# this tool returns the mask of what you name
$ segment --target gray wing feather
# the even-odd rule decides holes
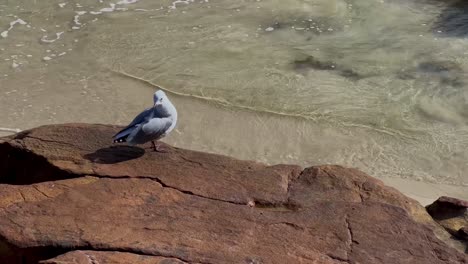
[[[133,121],[126,127],[129,127],[134,126],[134,125],[142,123],[148,119],[149,117],[150,119],[151,114],[154,109],[152,108],[147,108],[135,117]]]
[[[147,108],[135,117],[133,121],[130,124],[114,135],[114,138],[119,138],[128,134],[133,130],[135,126],[144,122],[149,118],[150,118],[153,108]]]
[[[131,132],[126,141],[133,144],[141,144],[147,142],[151,140],[156,140],[162,137],[166,132],[172,124],[172,120],[169,118],[152,118],[146,123],[142,125],[137,125],[135,129]]]

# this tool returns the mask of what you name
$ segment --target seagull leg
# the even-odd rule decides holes
[[[158,141],[157,142],[156,144],[153,140],[152,142],[151,140],[153,149],[156,152],[165,153],[163,152],[167,152],[162,149],[161,148],[161,147]]]
[[[157,147],[154,141],[151,141],[153,149],[155,152],[158,152],[158,145]]]

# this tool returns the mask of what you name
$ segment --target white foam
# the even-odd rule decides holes
[[[177,4],[183,4],[187,5],[194,2],[194,0],[177,0],[173,2],[169,7],[171,9],[175,9],[177,8]]]
[[[100,9],[100,12],[113,12],[115,9],[115,5],[114,3],[110,3],[110,6],[112,7],[104,8]]]
[[[9,30],[10,32],[16,24],[24,25],[28,25],[26,24],[28,23],[23,20],[18,18],[19,19],[13,20],[15,21],[10,22],[10,25],[8,29],[0,33],[0,36],[4,38],[8,37]]]
[[[139,1],[140,0],[122,0],[116,3],[118,5],[122,5],[135,3]]]
[[[47,56],[46,56],[42,58],[44,59],[42,60],[47,61],[52,60],[52,58]]]
[[[121,0],[116,3],[109,3],[110,7],[101,8],[99,11],[89,11],[89,14],[94,15],[99,15],[103,13],[105,13],[117,11],[127,11],[128,9],[126,8],[116,7],[116,5],[126,5],[135,3],[139,1],[140,0]],[[88,11],[78,11],[76,16],[75,17],[74,21],[76,25],[71,28],[75,29],[78,29],[81,24],[79,21],[79,16],[84,14]],[[100,0],[98,1],[101,3],[104,1]],[[192,1],[194,0],[190,0],[188,1]]]
[[[66,3],[60,3],[58,4],[60,8],[62,8],[66,6],[68,4]]]
[[[87,13],[87,11],[76,11],[77,16],[76,14],[74,17],[74,22],[76,26],[80,26],[83,24],[79,21],[79,17]]]
[[[41,39],[42,42],[47,43],[52,43],[60,39],[61,35],[65,32],[60,32],[56,33],[56,38],[54,39],[47,39],[47,35],[44,35]]]

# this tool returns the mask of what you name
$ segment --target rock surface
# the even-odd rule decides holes
[[[428,212],[434,219],[450,233],[456,237],[468,241],[468,201],[458,199],[444,196],[442,196],[436,201],[430,205],[429,204],[426,208]]]
[[[180,149],[165,145],[165,153],[152,152],[149,145],[138,147],[111,145],[111,137],[119,127],[100,125],[69,124],[41,127],[0,140],[0,263],[139,263],[412,263],[468,263],[467,256],[448,246],[433,234],[434,223],[421,205],[379,181],[357,170],[334,166],[320,166],[303,169],[292,165],[268,166],[257,162],[236,160],[228,157]]]
[[[88,263],[95,264],[99,263],[112,264],[127,263],[150,264],[181,264],[188,263],[174,258],[169,258],[154,256],[141,255],[129,253],[121,252],[110,251],[106,252],[98,251],[82,251],[78,250],[69,252],[52,259],[39,262],[42,264],[62,264],[66,263],[71,264],[90,264]]]

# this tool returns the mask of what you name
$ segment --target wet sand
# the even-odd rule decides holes
[[[178,147],[232,156],[241,159],[255,160],[271,164],[282,163],[299,164],[303,166],[326,164],[335,164],[358,168],[382,180],[388,185],[394,187],[426,206],[443,194],[468,200],[468,187],[438,183],[435,176],[432,182],[413,177],[410,170],[396,176],[390,168],[397,164],[388,164],[388,168],[378,165],[397,160],[388,159],[384,148],[370,155],[359,153],[377,150],[376,146],[382,146],[381,142],[371,142],[368,137],[369,131],[364,128],[351,128],[343,130],[316,124],[313,121],[236,109],[229,109],[201,99],[180,96],[169,94],[179,112],[179,122],[175,131],[163,141]],[[24,80],[16,79],[9,85],[17,88],[15,94],[27,93],[26,103],[18,104],[21,100],[21,96],[15,96],[15,100],[0,98],[0,123],[4,127],[26,129],[46,124],[76,122],[119,124],[125,125],[143,108],[151,105],[152,95],[155,88],[145,83],[110,72],[102,72],[80,82],[69,83],[67,87],[63,87],[63,81],[50,78],[42,84],[38,83],[32,89]],[[382,142],[386,141],[386,136],[381,136]],[[41,92],[33,93],[39,91],[47,90],[47,93]],[[0,136],[8,134],[1,131]]]

